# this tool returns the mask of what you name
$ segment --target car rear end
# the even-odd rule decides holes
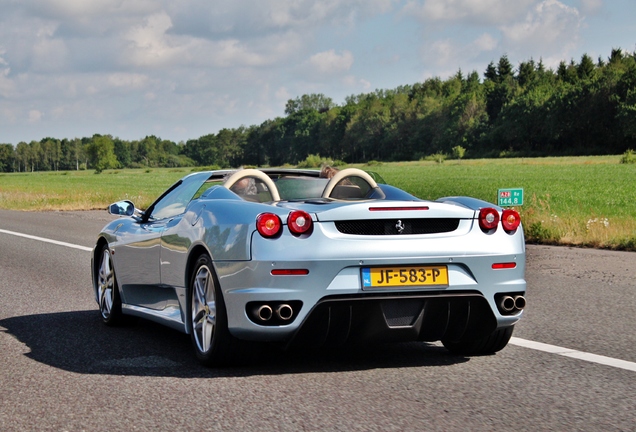
[[[281,203],[270,213],[261,214],[252,235],[251,261],[240,268],[234,263],[216,263],[228,311],[228,325],[232,334],[243,339],[292,342],[331,343],[365,340],[401,341],[414,340],[462,340],[491,334],[498,329],[510,328],[520,319],[525,302],[525,245],[518,214],[475,200],[470,202],[378,201],[356,202]]]

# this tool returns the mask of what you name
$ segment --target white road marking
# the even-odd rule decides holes
[[[515,337],[512,337],[509,343],[515,345],[527,348],[568,357],[608,366],[624,369],[636,372],[636,363],[595,354],[575,350],[566,348],[523,339]]]
[[[636,372],[636,363],[595,354],[585,352],[547,344],[514,337],[512,337],[509,343],[513,345],[581,360]],[[25,234],[6,230],[0,229],[0,233],[3,233],[30,239],[91,252],[92,248],[35,236]]]
[[[85,251],[92,251],[92,248],[73,244],[54,240],[25,234],[6,230],[0,229],[0,233],[3,233],[16,236],[30,239],[44,242],[58,245],[77,249]]]

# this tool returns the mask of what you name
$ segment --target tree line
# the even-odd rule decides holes
[[[460,70],[449,79],[432,78],[420,83],[350,96],[340,106],[323,94],[304,95],[288,101],[283,116],[253,126],[228,129],[179,143],[148,136],[140,140],[128,141],[105,135],[71,139],[46,138],[28,143],[0,144],[0,171],[10,172],[29,171],[150,167],[207,166],[228,167],[297,164],[311,155],[349,163],[376,161],[416,160],[432,155],[456,155],[468,157],[496,157],[619,154],[636,147],[636,54],[614,48],[607,59],[599,58],[595,61],[585,53],[579,61],[562,62],[553,70],[532,59],[522,62],[515,68],[505,55],[489,64],[481,77],[476,71],[466,74]]]

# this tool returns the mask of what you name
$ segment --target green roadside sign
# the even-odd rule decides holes
[[[498,189],[498,204],[500,207],[509,206],[519,206],[523,205],[523,188],[515,188],[511,189]]]

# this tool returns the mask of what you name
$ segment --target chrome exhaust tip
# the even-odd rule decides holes
[[[293,310],[291,306],[287,304],[280,304],[276,309],[276,316],[282,321],[286,321],[290,320],[293,316]]]
[[[515,309],[519,310],[523,310],[526,306],[526,301],[525,297],[521,295],[518,295],[514,297],[514,305]]]
[[[266,305],[262,305],[256,309],[256,315],[260,321],[268,321],[272,318],[273,314],[272,308],[270,306]]]
[[[504,312],[512,312],[515,308],[515,300],[513,297],[509,296],[502,296],[499,302],[499,305],[500,309]]]

